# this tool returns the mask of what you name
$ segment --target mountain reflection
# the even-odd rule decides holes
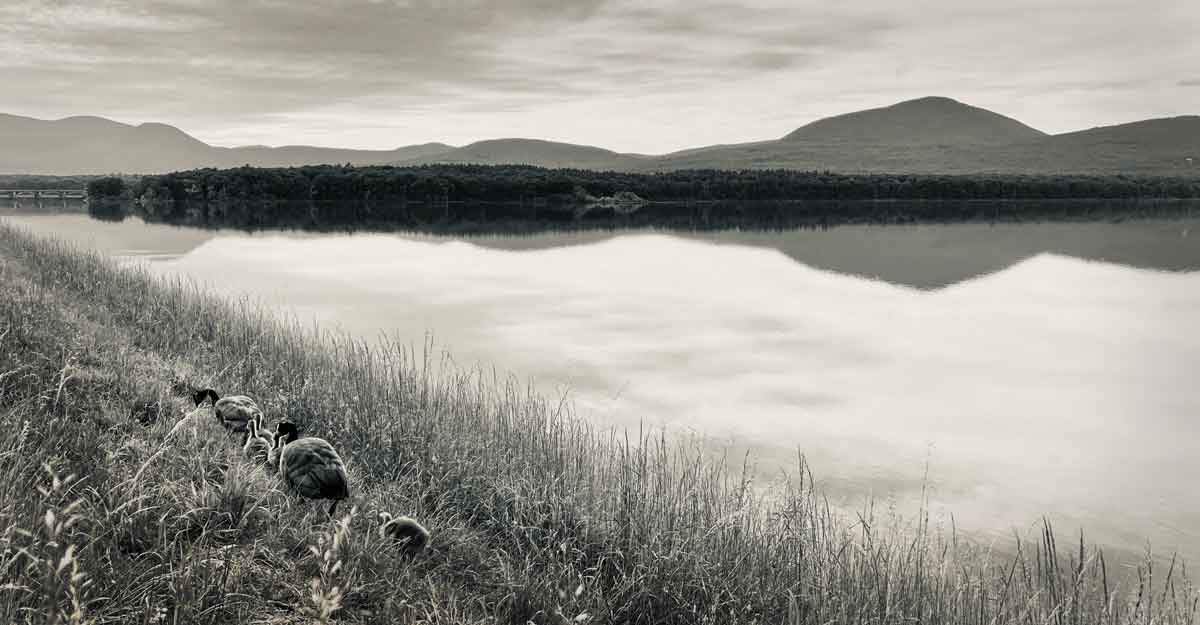
[[[1149,269],[1172,271],[1200,271],[1199,247],[1192,233],[1200,222],[1200,201],[1156,204],[1152,212],[1168,212],[1169,218],[1128,220],[1127,215],[1149,212],[1144,206],[1120,213],[1121,202],[1097,202],[1089,209],[1084,201],[1074,201],[1071,211],[1112,214],[1111,220],[887,225],[851,224],[829,227],[722,229],[695,228],[704,224],[686,222],[683,229],[668,229],[674,236],[717,244],[749,246],[774,250],[800,263],[817,268],[924,289],[939,288],[999,271],[1039,254],[1046,253]],[[399,224],[362,225],[298,223],[286,228],[256,226],[249,222],[237,227],[196,219],[186,223],[155,223],[127,216],[128,207],[102,207],[86,219],[82,205],[74,205],[69,213],[57,204],[13,206],[0,206],[0,211],[30,223],[39,221],[58,235],[82,242],[89,239],[104,250],[153,250],[158,258],[184,255],[204,241],[217,236],[265,236],[308,237],[339,234],[384,232],[403,239],[454,239],[495,250],[530,251],[591,244],[646,230],[624,228],[622,222],[577,222],[509,225],[453,234],[407,231]],[[656,218],[669,225],[685,218],[684,209],[658,208],[663,214],[646,220],[652,227]],[[743,218],[760,221],[763,217],[726,207]]]

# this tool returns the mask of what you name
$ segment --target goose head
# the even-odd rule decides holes
[[[192,395],[196,406],[200,406],[206,399],[211,398],[213,405],[218,401],[219,397],[217,393],[214,389],[208,388],[197,391]]]
[[[287,421],[280,421],[276,427],[276,432],[275,436],[277,440],[281,437],[285,439],[281,446],[293,442],[299,438],[299,431],[297,427],[294,423]]]

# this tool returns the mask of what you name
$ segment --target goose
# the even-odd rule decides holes
[[[416,520],[407,516],[393,517],[387,512],[379,512],[378,517],[381,524],[378,530],[378,534],[381,539],[397,543],[405,550],[410,553],[415,553],[420,551],[428,545],[430,538],[430,532]]]
[[[196,392],[193,396],[196,406],[200,406],[206,399],[211,398],[214,413],[217,419],[228,431],[236,433],[248,433],[247,423],[256,415],[261,415],[261,411],[255,401],[246,395],[234,395],[221,398],[214,389],[208,388]]]
[[[283,446],[281,442],[281,437],[278,433],[278,431],[283,424],[283,422],[277,423],[277,432],[273,435],[271,448],[268,457],[268,467],[272,470],[276,470],[279,465],[279,461]]]
[[[259,413],[247,422],[249,432],[242,449],[244,457],[249,461],[260,464],[265,464],[269,462],[273,446],[270,438],[262,434],[262,417]]]
[[[343,461],[331,444],[321,438],[311,437],[299,438],[295,423],[281,422],[277,426],[275,435],[279,474],[287,486],[302,497],[310,499],[329,499],[333,501],[327,513],[333,517],[338,502],[349,497],[348,477]]]

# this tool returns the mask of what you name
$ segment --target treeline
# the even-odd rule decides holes
[[[400,229],[436,232],[527,232],[552,229],[657,227],[691,229],[819,227],[838,224],[1032,220],[1104,220],[1194,213],[1196,204],[1187,200],[1200,198],[1200,180],[1118,176],[915,176],[843,175],[824,172],[688,170],[656,174],[634,174],[512,166],[443,165],[399,168],[322,166],[270,169],[247,167],[227,170],[205,169],[145,177],[130,184],[120,179],[96,179],[89,186],[89,210],[98,217],[118,219],[130,213],[151,221],[212,227],[334,229]],[[650,200],[650,204],[620,202],[628,197]]]
[[[82,175],[61,176],[41,175],[0,175],[0,189],[15,189],[30,190],[53,189],[84,189],[90,181],[95,180],[98,176]]]
[[[237,201],[469,202],[575,202],[586,196],[610,196],[620,192],[630,192],[650,201],[763,200],[982,199],[1200,198],[1200,179],[1114,175],[862,175],[784,170],[685,170],[648,174],[541,168],[528,166],[434,165],[411,167],[360,167],[323,165],[289,168],[200,169],[145,177],[132,186],[133,197],[143,202],[161,204],[203,203]]]
[[[121,199],[126,199],[130,196],[131,190],[130,186],[126,184],[125,180],[119,177],[103,177],[94,179],[88,181],[85,188],[87,196],[98,200]]]

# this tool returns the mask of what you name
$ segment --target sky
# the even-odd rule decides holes
[[[1057,133],[1148,118],[1200,113],[1200,3],[1195,0],[988,0],[839,1],[773,0],[734,3],[703,0],[340,0],[284,2],[280,0],[36,1],[5,0],[0,9],[0,112],[50,119],[73,115],[97,115],[128,123],[167,122],[213,145],[296,144],[381,149],[434,141],[460,145],[488,138],[527,137],[596,145],[624,152],[659,153],[704,145],[773,139],[818,118],[929,95],[946,96],[1007,115],[1047,132]]]

